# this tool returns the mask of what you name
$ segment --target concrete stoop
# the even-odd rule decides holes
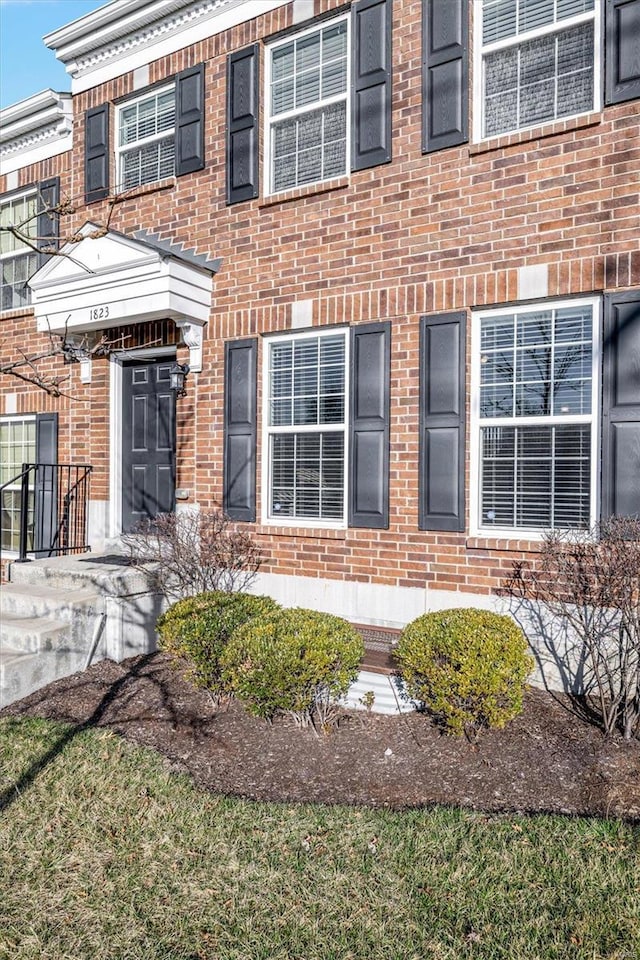
[[[142,576],[127,565],[125,558],[115,554],[85,555],[45,559],[10,566],[10,583],[0,584],[0,707],[26,696],[48,683],[82,669],[85,665],[94,640],[100,638],[92,661],[108,657],[118,661],[137,654],[148,653],[155,649],[155,623],[161,608],[159,598],[149,594]]]

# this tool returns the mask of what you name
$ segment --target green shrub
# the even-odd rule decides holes
[[[323,726],[332,718],[332,700],[345,694],[358,672],[358,667],[364,652],[362,638],[351,625],[341,618],[309,610],[299,608],[283,610],[268,617],[254,619],[235,631],[221,658],[224,681],[251,714],[270,719],[278,712],[291,713],[299,725],[306,726],[316,713]]]
[[[158,620],[157,627],[161,650],[188,661],[187,678],[197,686],[205,688],[218,696],[222,691],[220,668],[220,656],[234,630],[254,617],[272,614],[280,609],[278,604],[268,597],[218,591],[200,594],[181,600],[171,606]]]
[[[427,710],[444,724],[449,731],[457,735],[465,733],[473,739],[483,727],[501,727],[521,712],[525,681],[533,667],[533,660],[527,653],[527,643],[521,629],[508,617],[477,609],[451,609],[420,616],[406,627],[402,634],[395,653],[410,696],[423,702]]]

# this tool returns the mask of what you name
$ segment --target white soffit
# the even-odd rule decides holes
[[[72,93],[77,94],[233,27],[262,15],[285,4],[290,0],[113,0],[101,8],[45,36],[44,42],[64,64],[72,79]]]
[[[80,232],[85,238],[76,243],[67,243],[58,255],[53,256],[31,278],[32,301],[38,330],[42,332],[88,331],[168,318],[201,326],[209,319],[213,284],[212,272],[153,248],[149,244],[112,232],[103,233],[95,224],[87,223]]]

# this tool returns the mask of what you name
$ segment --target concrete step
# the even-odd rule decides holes
[[[10,703],[26,696],[38,687],[39,681],[33,679],[33,668],[37,666],[38,654],[26,652],[3,645],[0,649],[0,708],[6,706]]]
[[[350,709],[359,710],[366,710],[366,695],[372,692],[374,697],[370,712],[384,714],[397,714],[410,712],[416,708],[416,704],[408,698],[405,692],[403,683],[398,677],[361,670],[356,681],[352,684],[342,704]]]
[[[101,602],[99,593],[88,586],[72,589],[51,585],[41,585],[37,583],[11,583],[0,585],[0,623],[6,614],[11,614],[25,618],[34,618],[45,619],[52,616],[56,619],[68,621],[76,610],[97,605]]]
[[[64,557],[39,559],[28,563],[12,564],[10,570],[10,579],[12,584],[25,586],[40,585],[72,591],[80,589],[90,589],[99,591],[103,596],[118,596],[135,594],[146,591],[147,587],[144,576],[128,563],[127,557],[119,553],[97,554],[88,553]]]
[[[70,632],[70,624],[68,620],[37,617],[24,617],[18,614],[2,611],[0,615],[0,651],[7,649],[28,653],[59,648],[68,643]]]
[[[87,554],[69,557],[47,558],[10,566],[10,583],[0,585],[0,648],[3,652],[3,663],[0,678],[0,703],[6,705],[55,680],[83,669],[94,637],[100,640],[93,660],[107,656],[120,660],[155,649],[155,624],[162,607],[161,598],[149,593],[144,577],[136,569],[129,566],[121,553],[100,555]]]

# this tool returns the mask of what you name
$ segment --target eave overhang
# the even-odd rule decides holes
[[[71,94],[58,92],[48,89],[23,100],[0,111],[0,173],[7,174],[29,164],[33,164],[72,149],[72,117],[73,111]]]
[[[43,38],[46,46],[53,50],[72,79],[72,92],[76,94],[157,60],[266,13],[290,0],[113,0],[98,9],[48,34]]]

